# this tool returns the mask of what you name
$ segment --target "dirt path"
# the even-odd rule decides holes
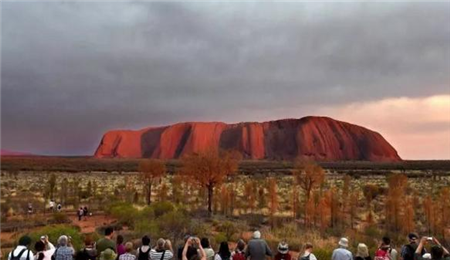
[[[95,215],[91,216],[86,219],[81,219],[83,220],[79,221],[77,216],[71,216],[69,217],[73,224],[79,226],[81,229],[81,233],[90,233],[95,232],[96,228],[106,225],[111,224],[114,220],[114,219],[102,214],[103,215]]]

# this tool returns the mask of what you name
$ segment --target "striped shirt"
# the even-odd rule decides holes
[[[157,251],[154,249],[152,249],[149,254],[150,260],[169,260],[173,258],[173,253],[169,250],[165,250],[164,257],[163,259],[162,256],[164,251]]]
[[[119,256],[119,260],[135,260],[136,258],[136,256],[132,254],[128,253],[124,253],[126,254],[123,254]]]

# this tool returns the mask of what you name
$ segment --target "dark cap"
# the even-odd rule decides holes
[[[418,234],[416,233],[410,233],[409,232],[408,237],[410,240],[413,239],[418,239]]]
[[[25,236],[20,237],[19,241],[19,245],[26,246],[30,245],[31,243],[31,239],[30,237],[25,235]]]

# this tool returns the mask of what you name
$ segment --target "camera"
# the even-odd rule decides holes
[[[433,241],[433,237],[427,237],[427,241]]]

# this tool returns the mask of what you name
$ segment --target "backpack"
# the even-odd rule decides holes
[[[246,260],[245,254],[242,252],[237,252],[233,255],[232,260]]]
[[[51,257],[51,260],[56,260],[56,258],[57,252],[59,248],[57,248]]]
[[[140,249],[142,248],[139,248],[138,258],[136,259],[141,260],[148,260],[149,258],[149,254],[151,250],[151,247],[148,247],[150,248],[146,251],[148,252],[144,252]]]
[[[312,254],[308,254],[307,256],[303,256],[298,259],[300,260],[309,260],[310,259],[310,255]]]
[[[26,249],[24,249],[16,256],[14,256],[14,251],[15,251],[14,249],[11,253],[11,257],[10,260],[20,260],[20,259],[25,252],[26,251],[28,251],[27,256],[27,258],[25,259],[30,260],[29,258],[30,250]]]
[[[392,250],[390,247],[388,251],[387,251],[380,249],[377,250],[375,254],[374,260],[390,260],[391,258],[390,254]]]

